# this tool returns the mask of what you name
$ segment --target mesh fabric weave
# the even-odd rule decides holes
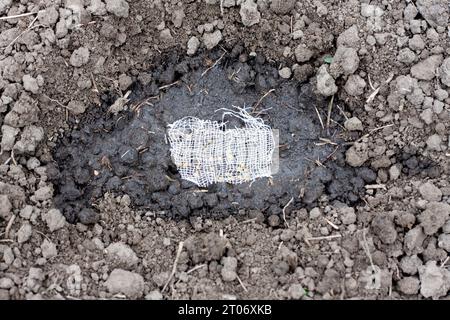
[[[259,177],[271,177],[272,156],[275,146],[275,142],[272,129],[259,118],[254,118],[243,109],[238,108],[238,112],[226,109],[223,116],[230,115],[242,120],[245,125],[241,128],[227,128],[226,123],[208,120],[203,120],[193,117],[185,117],[169,125],[168,136],[171,147],[171,156],[183,179],[190,181],[201,187],[205,187],[213,183],[224,182],[235,184],[253,180]]]

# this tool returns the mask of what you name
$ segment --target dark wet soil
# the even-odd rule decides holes
[[[299,85],[297,81],[289,81],[279,78],[277,69],[259,57],[245,62],[224,55],[219,63],[207,71],[205,64],[210,66],[223,53],[215,52],[212,57],[176,58],[168,59],[173,62],[152,71],[153,82],[145,86],[139,83],[133,85],[128,109],[115,115],[107,111],[119,96],[112,94],[103,94],[103,107],[95,109],[83,117],[78,125],[61,139],[54,151],[55,164],[48,169],[56,189],[55,203],[70,222],[92,223],[96,221],[95,201],[106,192],[129,195],[134,206],[172,217],[182,217],[193,215],[223,216],[236,213],[243,209],[262,211],[265,215],[279,215],[286,204],[293,198],[288,211],[302,207],[313,207],[322,196],[353,204],[364,194],[364,185],[375,181],[377,173],[366,167],[355,169],[348,166],[344,162],[345,147],[340,132],[343,120],[338,112],[332,114],[332,121],[329,127],[322,127],[315,109],[325,110],[328,102],[315,95],[310,84]],[[167,125],[185,116],[194,116],[202,119],[221,120],[220,108],[229,108],[234,105],[247,108],[255,116],[260,117],[274,129],[279,129],[279,171],[270,178],[260,178],[251,183],[235,185],[220,183],[209,186],[207,190],[202,190],[190,182],[182,180],[170,158],[170,148],[166,136]],[[321,114],[322,119],[326,119],[327,115]],[[265,96],[270,89],[275,89]]]

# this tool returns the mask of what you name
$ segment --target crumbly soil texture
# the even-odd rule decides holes
[[[450,55],[449,2],[442,0],[419,0],[406,2],[364,1],[199,0],[182,1],[72,0],[19,1],[0,0],[0,299],[425,299],[448,299],[450,295]],[[279,133],[279,170],[271,177],[240,184],[215,183],[203,189],[183,179],[172,160],[167,135],[168,125],[186,116],[222,121],[223,109],[243,108]],[[240,120],[227,118],[229,126],[243,126]]]
[[[205,217],[225,217],[243,210],[257,210],[268,215],[280,215],[284,206],[293,198],[290,209],[299,208],[301,204],[312,208],[324,193],[330,200],[338,200],[350,204],[355,203],[364,192],[364,183],[375,183],[376,173],[367,167],[354,169],[346,164],[337,122],[322,128],[320,121],[326,121],[326,114],[318,115],[315,110],[316,105],[326,111],[325,101],[314,95],[310,85],[300,85],[295,81],[280,81],[275,67],[253,61],[248,64],[227,59],[222,53],[224,67],[203,70],[201,61],[210,57],[198,57],[182,60],[176,65],[167,64],[160,74],[180,71],[179,79],[159,96],[157,90],[136,85],[130,98],[130,111],[110,116],[108,101],[115,101],[108,96],[103,107],[95,108],[81,119],[74,130],[62,138],[55,150],[54,157],[58,165],[50,179],[55,185],[55,204],[70,222],[94,223],[97,216],[90,207],[107,192],[129,195],[135,207],[141,207],[166,217],[187,217],[197,215]],[[247,105],[248,111],[279,131],[280,156],[279,171],[272,177],[235,185],[221,183],[202,189],[187,181],[181,179],[171,159],[167,135],[167,125],[185,117],[191,116],[220,122],[226,120],[228,126],[242,127],[242,121],[233,124],[233,117],[222,119],[224,111]],[[264,91],[255,89],[256,83],[271,83],[277,92],[261,101]],[[340,115],[333,112],[332,117],[343,123]]]

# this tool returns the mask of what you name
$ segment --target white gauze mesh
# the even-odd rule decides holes
[[[182,178],[192,182],[201,187],[205,187],[212,183],[225,182],[236,184],[253,180],[259,177],[271,177],[272,156],[275,148],[275,142],[272,130],[269,126],[264,124],[262,119],[254,118],[243,109],[237,107],[237,111],[224,109],[223,117],[230,115],[241,119],[244,123],[244,127],[228,129],[225,121],[220,122],[208,120],[203,120],[193,117],[185,117],[169,125],[168,136],[171,147],[171,156],[180,173]]]

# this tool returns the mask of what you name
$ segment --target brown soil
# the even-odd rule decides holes
[[[426,0],[406,2],[370,1],[257,1],[256,10],[252,1],[223,1],[223,15],[219,0],[175,1],[76,0],[10,1],[0,0],[0,17],[41,11],[36,14],[0,20],[0,125],[2,129],[0,164],[0,299],[115,298],[154,299],[350,299],[448,299],[450,287],[449,255],[450,249],[450,52],[449,7],[445,0]],[[165,72],[178,66],[188,52],[188,41],[195,36],[199,40],[198,49],[192,56],[201,70],[210,67],[225,53],[217,68],[239,60],[243,65],[266,65],[280,72],[269,76],[278,82],[290,82],[301,87],[312,86],[318,98],[320,113],[326,120],[331,94],[325,92],[336,88],[332,114],[343,119],[339,125],[346,165],[354,168],[366,185],[357,202],[338,201],[325,192],[308,205],[285,207],[277,201],[277,213],[238,209],[234,214],[217,217],[197,215],[173,219],[134,203],[131,196],[122,192],[107,192],[91,199],[92,208],[99,214],[94,224],[67,223],[54,200],[61,186],[54,185],[55,151],[64,137],[95,122],[93,117],[130,91],[133,99],[163,94],[171,88],[164,87],[184,78],[181,72]],[[261,96],[273,87],[256,82],[248,87]],[[344,165],[344,158],[337,156],[328,161]],[[176,272],[169,279],[175,260],[177,264]],[[330,78],[323,88],[324,71]],[[184,245],[176,260],[180,242]]]

